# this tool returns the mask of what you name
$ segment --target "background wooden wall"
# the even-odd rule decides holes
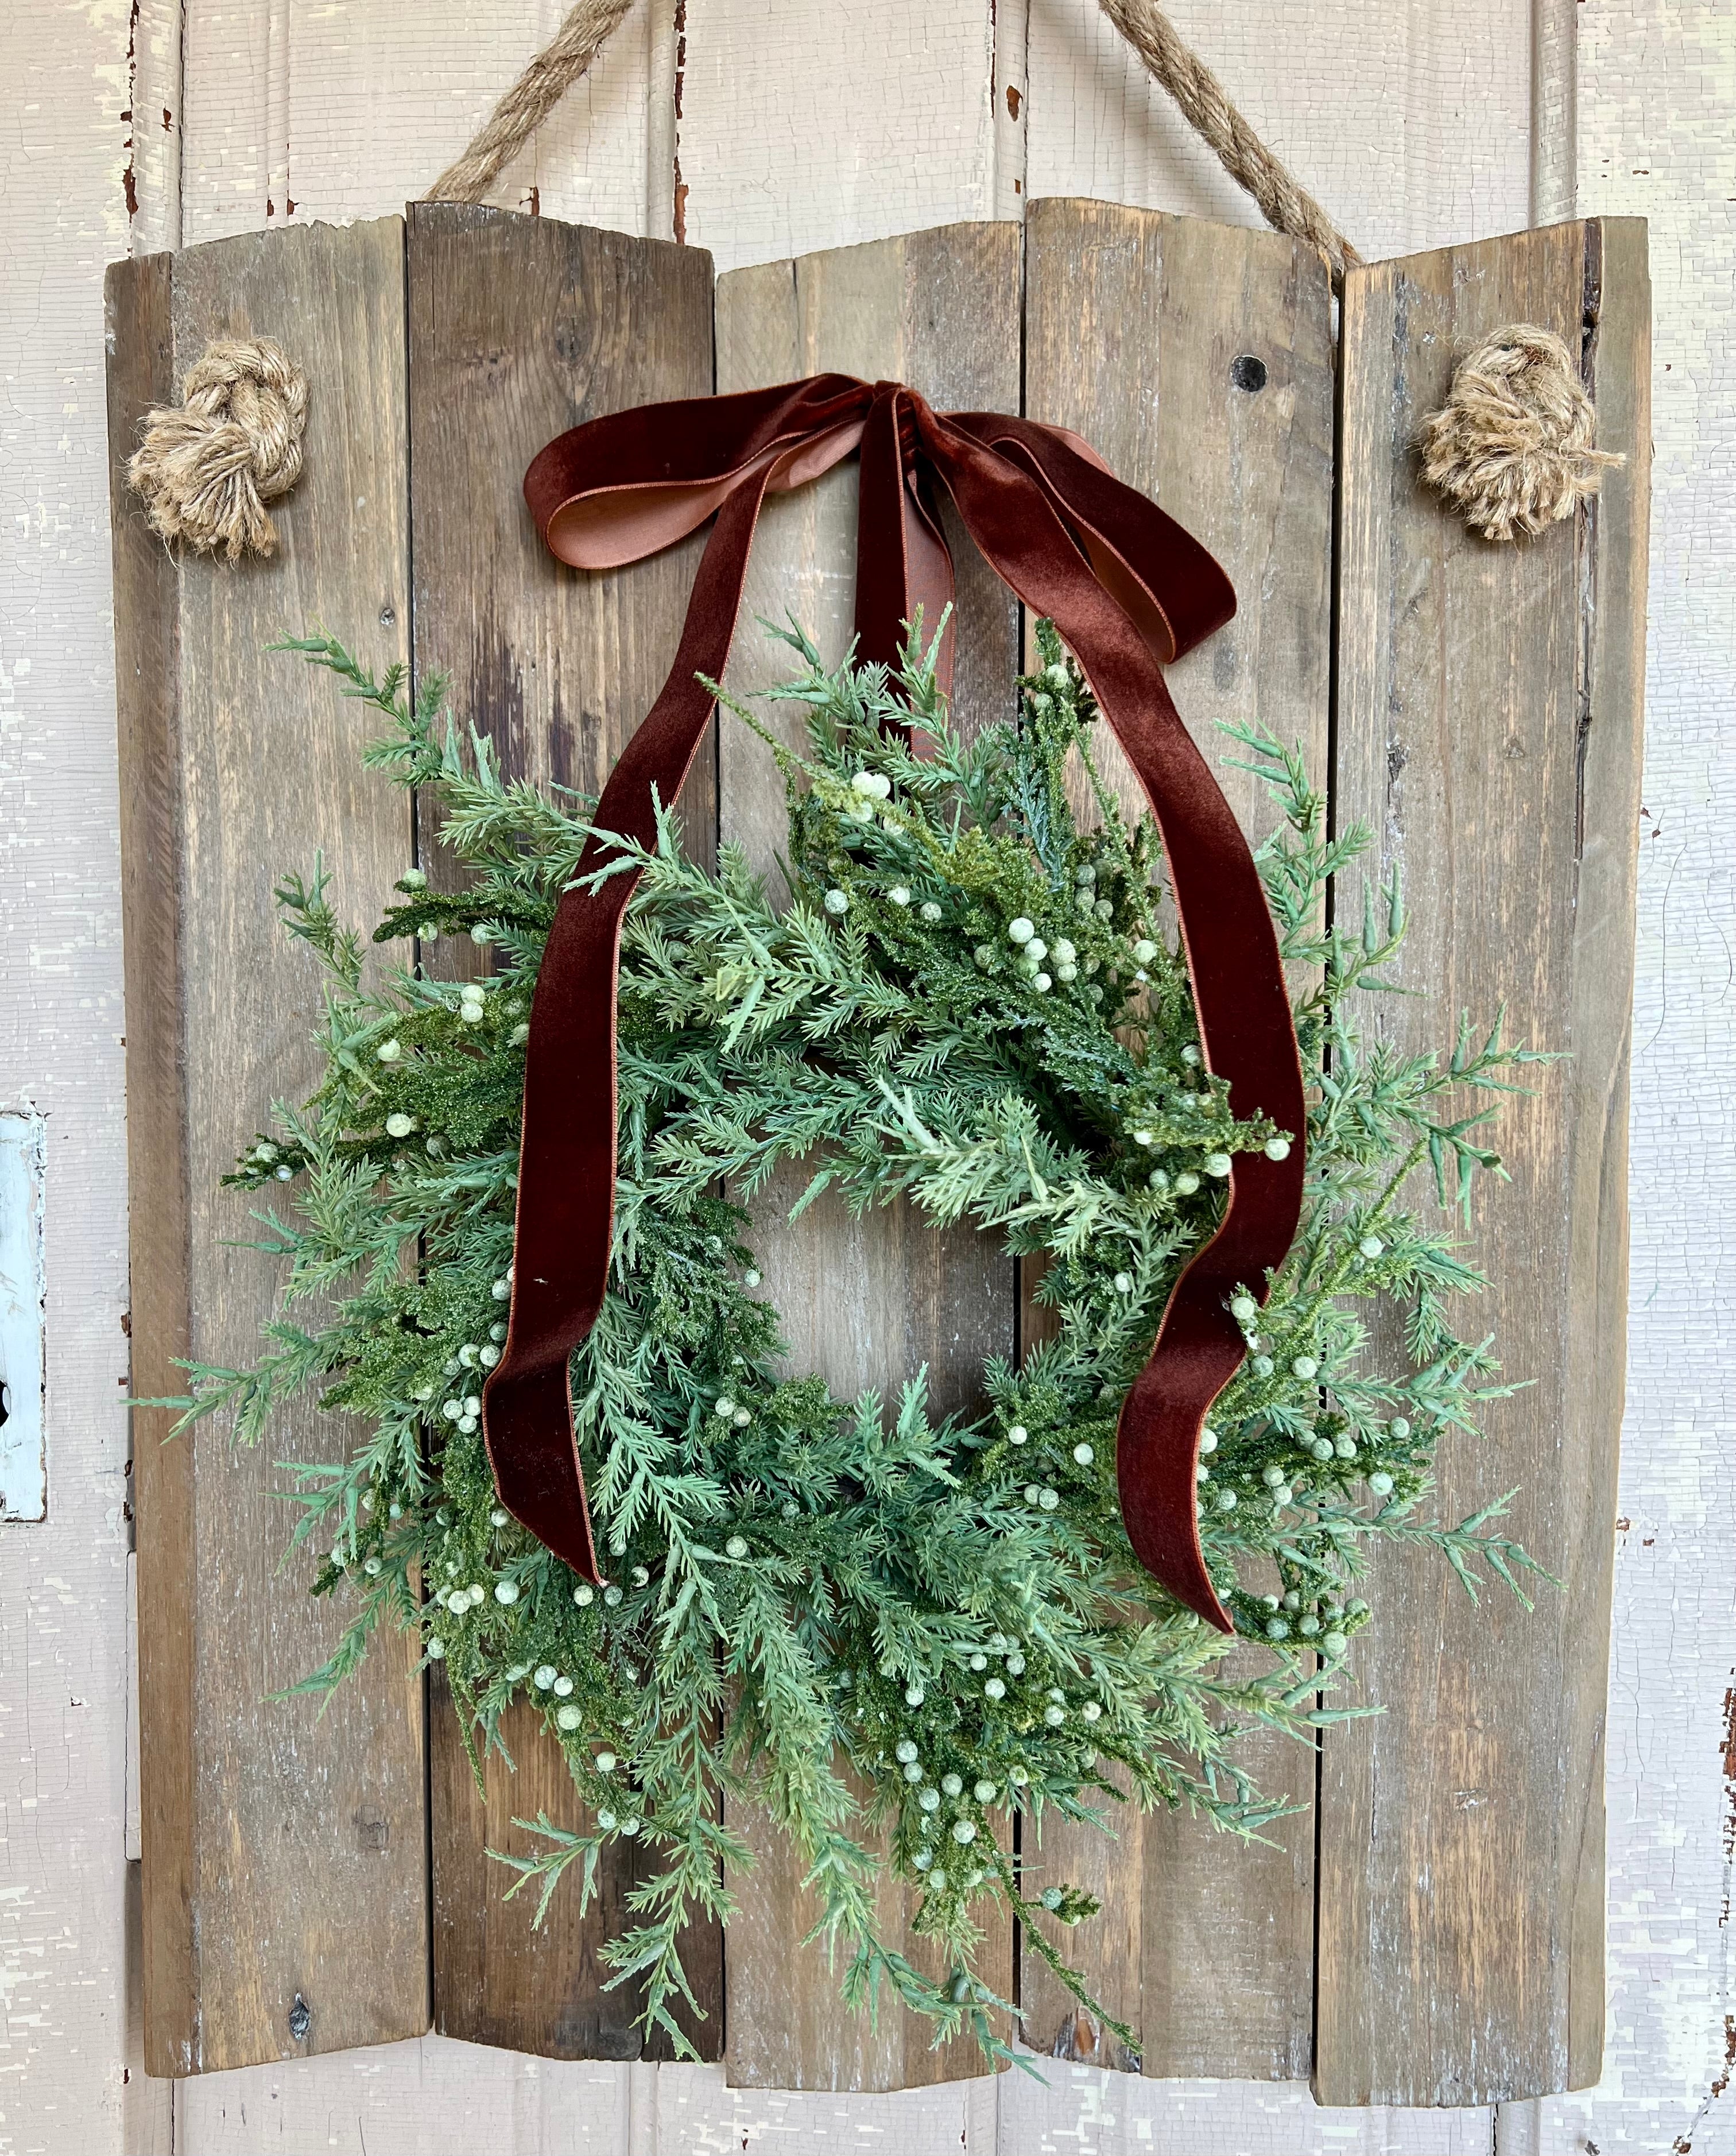
[[[0,1108],[35,1104],[47,1128],[50,1517],[0,1534],[0,2151],[408,2149],[634,2152],[884,2144],[905,2150],[1302,2152],[1736,2149],[1736,2094],[1728,2095],[1726,1693],[1736,1649],[1728,1555],[1735,1450],[1719,1365],[1733,1156],[1723,1104],[1731,1055],[1728,737],[1733,706],[1736,420],[1730,390],[1736,19],[1718,0],[1390,0],[1176,2],[1175,18],[1366,253],[1383,254],[1509,228],[1578,208],[1652,218],[1657,464],[1634,1095],[1632,1339],[1610,1709],[1610,2046],[1603,2087],[1584,2097],[1452,2115],[1320,2112],[1299,2087],[1145,2082],[1091,2073],[875,2098],[728,2092],[711,2070],[537,2063],[437,2040],[182,2086],[145,2082],[128,2028],[125,1657],[125,1280],[118,879],[99,287],[106,259],[290,221],[379,215],[427,182],[562,12],[548,0],[39,0],[0,19],[1,140],[0,914],[12,931],[0,1018]],[[728,267],[955,219],[1013,213],[1023,194],[1087,193],[1249,222],[1249,213],[1081,0],[690,0],[679,38],[673,0],[641,10],[500,192],[565,216],[663,234],[684,227]]]

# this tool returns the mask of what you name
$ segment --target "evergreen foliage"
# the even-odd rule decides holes
[[[502,1856],[543,1910],[566,1873],[590,1897],[606,1845],[637,1838],[657,1853],[610,1963],[644,1987],[644,2020],[685,2050],[681,1928],[695,1916],[727,1917],[745,1851],[719,1820],[718,1791],[765,1805],[799,1847],[850,1999],[887,1997],[1005,2057],[1011,2015],[976,1967],[985,1905],[1000,1902],[1080,1998],[1058,1938],[1097,1905],[1042,1869],[1042,1825],[1116,1803],[1189,1807],[1252,1835],[1287,1809],[1249,1783],[1237,1740],[1260,1724],[1299,1737],[1358,1708],[1325,1705],[1372,1613],[1353,1589],[1380,1539],[1444,1556],[1472,1592],[1485,1566],[1518,1594],[1532,1564],[1489,1507],[1457,1527],[1426,1517],[1435,1445],[1504,1391],[1488,1339],[1458,1334],[1451,1309],[1482,1284],[1457,1245],[1418,1214],[1411,1171],[1430,1166],[1443,1201],[1499,1166],[1479,1127],[1532,1052],[1462,1028],[1445,1062],[1363,1040],[1350,1017],[1405,932],[1397,887],[1370,895],[1356,933],[1327,921],[1325,900],[1364,835],[1333,837],[1298,757],[1257,731],[1237,737],[1286,818],[1260,861],[1290,969],[1311,1104],[1303,1225],[1265,1306],[1235,1299],[1250,1353],[1215,1408],[1199,1488],[1205,1552],[1247,1652],[1180,1608],[1132,1558],[1115,1500],[1114,1424],[1180,1267],[1216,1224],[1232,1154],[1299,1137],[1231,1117],[1223,1084],[1202,1070],[1185,969],[1157,921],[1162,862],[1150,823],[1129,829],[1090,763],[1090,694],[1047,624],[1014,721],[961,738],[914,636],[901,670],[826,668],[798,630],[796,677],[771,694],[806,708],[807,755],[774,745],[790,795],[785,903],[726,845],[714,875],[686,858],[670,812],[649,852],[617,844],[601,875],[641,869],[621,948],[618,1189],[610,1297],[572,1364],[581,1446],[609,1584],[584,1584],[498,1507],[482,1444],[479,1394],[505,1334],[524,1042],[542,940],[587,838],[591,803],[503,780],[486,738],[442,726],[443,682],[407,701],[402,669],[376,681],[334,640],[293,643],[388,722],[366,758],[400,784],[436,792],[462,891],[408,870],[375,938],[405,952],[387,975],[335,916],[323,869],[279,887],[285,921],[328,972],[320,1088],[249,1147],[230,1182],[291,1201],[260,1219],[286,1270],[282,1309],[252,1370],[194,1367],[183,1423],[222,1409],[253,1444],[282,1399],[305,1389],[371,1433],[342,1464],[296,1466],[294,1542],[352,1613],[337,1652],[300,1689],[324,1693],[352,1671],[382,1623],[412,1628],[445,1674],[478,1771],[510,1701],[531,1702],[593,1820],[580,1835],[535,1821],[528,1852]],[[745,1208],[789,1161],[861,1212],[900,1197],[1039,1261],[1056,1334],[1015,1368],[991,1362],[975,1412],[937,1417],[915,1369],[894,1399],[834,1400],[817,1378],[786,1373],[751,1245],[780,1229]],[[873,1884],[885,1862],[919,1887],[923,1969],[877,1928]],[[489,952],[489,977],[463,986],[429,977],[416,948],[456,935]],[[1084,771],[1101,820],[1083,829],[1068,802],[1068,771]]]

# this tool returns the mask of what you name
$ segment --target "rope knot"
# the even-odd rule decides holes
[[[1551,523],[1566,519],[1598,490],[1603,470],[1624,459],[1595,448],[1595,410],[1566,344],[1555,334],[1531,324],[1498,327],[1458,363],[1446,404],[1423,421],[1417,437],[1423,480],[1456,506],[1471,526],[1493,542],[1540,534]]]
[[[232,562],[248,553],[271,554],[278,535],[264,504],[285,494],[300,475],[308,402],[307,377],[276,344],[264,339],[213,340],[184,379],[182,406],[154,408],[146,416],[141,444],[128,465],[129,482],[146,501],[151,526],[167,542],[182,541],[198,552],[223,549]]]

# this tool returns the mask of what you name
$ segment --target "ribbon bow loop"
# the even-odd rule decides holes
[[[1237,1116],[1267,1116],[1293,1140],[1286,1159],[1237,1156],[1220,1227],[1175,1282],[1150,1357],[1123,1406],[1116,1466],[1124,1521],[1136,1555],[1185,1604],[1229,1630],[1199,1542],[1194,1483],[1202,1419],[1246,1352],[1226,1305],[1239,1288],[1262,1298],[1294,1234],[1302,1200],[1305,1097],[1276,937],[1247,841],[1171,702],[1161,669],[1232,618],[1235,596],[1211,555],[1155,504],[1114,478],[1088,444],[1068,430],[1000,413],[939,413],[907,385],[828,374],[737,395],[643,407],[578,426],[541,450],[525,477],[527,502],[551,551],[576,568],[607,570],[662,551],[713,519],[671,674],[612,771],[596,812],[597,827],[653,845],[657,804],[674,799],[711,718],[714,700],[699,677],[721,678],[729,655],[754,530],[766,494],[805,486],[853,453],[861,458],[856,617],[858,659],[895,667],[917,611],[932,636],[953,598],[953,567],[937,505],[943,491],[991,567],[1027,605],[1055,620],[1141,782],[1163,839],[1207,1067],[1226,1079]],[[611,1254],[617,1120],[615,1008],[621,924],[638,877],[622,873],[582,889],[608,850],[593,837],[557,909],[537,981],[527,1043],[512,1296],[506,1348],[484,1389],[484,1431],[503,1505],[575,1570],[595,1580],[598,1572],[573,1425],[567,1363],[603,1306]],[[950,630],[935,655],[945,688],[955,639]]]

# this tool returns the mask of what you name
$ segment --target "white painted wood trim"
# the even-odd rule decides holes
[[[48,1517],[49,1486],[45,1413],[45,1282],[44,1224],[46,1139],[40,1116],[25,1111],[0,1111],[0,1528],[44,1522]]]
[[[1539,226],[1570,220],[1577,213],[1577,81],[1579,0],[1532,0],[1530,223]]]

